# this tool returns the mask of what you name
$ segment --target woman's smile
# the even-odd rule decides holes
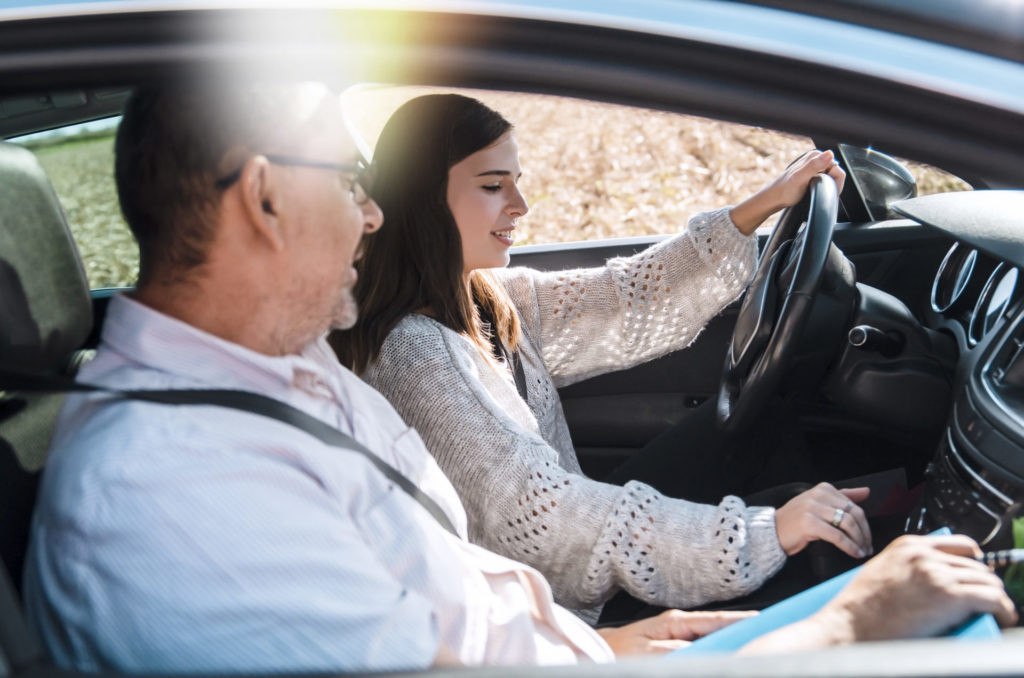
[[[515,237],[513,228],[500,231],[492,231],[491,235],[505,246],[510,246],[514,243]]]

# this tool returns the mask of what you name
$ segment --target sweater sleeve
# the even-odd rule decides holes
[[[609,259],[604,267],[544,273],[525,268],[507,269],[500,274],[529,331],[541,348],[543,359],[556,385],[560,387],[609,371],[625,369],[689,345],[710,320],[740,295],[756,269],[756,236],[745,236],[734,227],[727,207],[693,216],[684,232],[630,257]]]
[[[737,497],[727,497],[718,505],[703,505],[665,497],[643,483],[631,482],[624,487],[598,482],[564,469],[558,463],[558,455],[537,432],[517,422],[517,406],[529,411],[508,382],[499,402],[483,384],[482,378],[503,378],[493,369],[484,374],[469,344],[458,334],[418,322],[413,330],[400,325],[386,341],[380,357],[366,377],[385,394],[410,425],[418,429],[424,441],[458,491],[468,512],[470,540],[539,569],[549,580],[558,603],[577,610],[604,603],[619,587],[652,604],[683,607],[740,596],[756,589],[781,566],[785,558],[776,536],[773,508],[747,508]]]

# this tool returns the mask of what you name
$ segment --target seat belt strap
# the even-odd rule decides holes
[[[444,510],[414,483],[351,436],[288,404],[261,394],[241,390],[219,389],[119,390],[81,382],[63,376],[15,371],[0,367],[0,383],[5,390],[16,392],[91,392],[104,393],[119,398],[169,405],[210,405],[238,410],[277,420],[304,431],[328,445],[350,450],[364,456],[389,480],[398,486],[430,513],[441,526],[455,536],[460,537]]]
[[[489,336],[495,358],[504,358],[512,373],[517,390],[523,401],[528,404],[529,399],[525,374],[519,351],[510,351],[498,337],[494,331],[495,323],[493,319],[485,309],[478,305],[478,312],[483,323],[488,326]]]

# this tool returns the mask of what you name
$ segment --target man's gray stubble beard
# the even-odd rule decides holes
[[[354,326],[358,318],[358,304],[352,292],[351,288],[346,288],[342,293],[341,300],[339,304],[338,311],[333,321],[331,329],[340,330],[347,330]]]

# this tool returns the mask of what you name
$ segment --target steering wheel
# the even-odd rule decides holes
[[[728,432],[737,432],[747,427],[777,389],[791,362],[812,307],[827,262],[837,215],[838,197],[836,184],[830,176],[820,174],[812,178],[803,201],[783,212],[759,261],[757,270],[741,306],[726,357],[718,396],[716,417],[719,428]],[[805,213],[807,227],[798,233]]]

